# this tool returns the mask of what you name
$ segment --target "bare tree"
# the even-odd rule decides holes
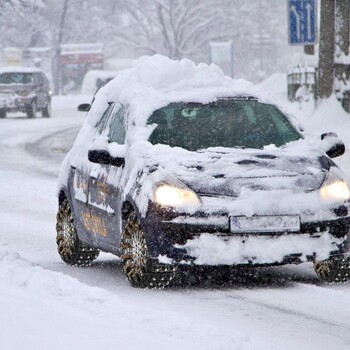
[[[40,0],[7,0],[5,1],[0,1],[0,28],[1,32],[5,32],[6,36],[1,38],[2,46],[17,46],[24,47],[32,45],[38,42],[41,44],[45,41],[45,31],[42,25],[44,23],[43,16],[45,9],[44,3]]]
[[[191,56],[211,40],[217,39],[219,37],[215,31],[218,21],[222,21],[222,17],[216,12],[211,0],[206,1],[180,0],[175,1],[171,0],[149,0],[138,2],[127,0],[125,2],[125,25],[117,34],[118,40],[117,44],[123,43],[132,47],[141,52],[150,53],[162,53],[172,58],[179,58]]]

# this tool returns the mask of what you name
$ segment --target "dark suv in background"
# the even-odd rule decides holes
[[[5,118],[8,111],[9,112],[23,112],[27,114],[28,118],[32,118],[36,117],[37,111],[41,111],[42,117],[49,118],[51,115],[51,92],[49,82],[44,72],[36,68],[16,67],[6,67],[1,69],[0,70],[0,118]]]

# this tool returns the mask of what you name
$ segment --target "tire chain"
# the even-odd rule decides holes
[[[330,284],[335,283],[344,283],[349,282],[350,278],[350,257],[345,257],[341,258],[338,258],[330,260],[323,261],[319,261],[314,263],[314,269],[317,274],[321,280],[325,282]]]
[[[70,265],[82,267],[86,266],[90,266],[93,261],[99,256],[99,250],[92,248],[80,241],[77,236],[73,217],[68,200],[64,200],[59,206],[59,211],[58,209],[56,227],[57,235],[56,240],[58,252],[63,261]]]
[[[176,273],[176,266],[161,264],[149,258],[146,244],[139,220],[135,212],[132,212],[129,216],[122,235],[121,248],[122,253],[121,258],[123,262],[123,269],[131,285],[138,288],[162,289],[169,285]],[[140,239],[139,244],[143,249],[145,256],[143,260],[143,265],[135,262],[135,254],[133,250],[135,242],[134,237],[138,237]]]

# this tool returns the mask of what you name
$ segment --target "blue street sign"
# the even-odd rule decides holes
[[[288,15],[289,13],[289,43],[293,45],[311,45],[316,43],[317,39],[316,30],[317,26],[316,13],[316,0],[289,0]]]

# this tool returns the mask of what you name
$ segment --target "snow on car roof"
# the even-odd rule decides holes
[[[276,100],[250,82],[240,79],[233,79],[225,75],[223,71],[215,64],[195,63],[188,59],[176,60],[160,55],[144,56],[135,61],[132,68],[121,70],[116,78],[111,81],[99,90],[87,118],[86,122],[94,127],[108,106],[108,102],[117,101],[126,106],[128,110],[129,123],[137,127],[143,128],[154,111],[173,102],[189,102],[208,103],[218,99],[239,96],[256,97],[259,101],[276,105]],[[293,117],[289,116],[292,123],[297,126]]]
[[[236,96],[253,96],[263,102],[277,104],[275,100],[256,87],[250,82],[240,79],[233,79],[225,75],[223,71],[215,64],[195,63],[189,59],[173,60],[161,55],[144,56],[135,61],[132,68],[120,71],[117,77],[100,89],[96,96],[96,101],[93,105],[89,114],[89,124],[95,125],[98,119],[107,107],[108,102],[117,100],[128,107],[133,120],[138,125],[145,125],[147,119],[154,111],[167,105],[172,102],[191,102],[208,103],[218,99]]]
[[[38,68],[34,67],[13,66],[7,66],[5,67],[1,67],[0,70],[0,74],[3,73],[14,73],[12,72],[21,73],[29,73],[38,72],[42,72],[42,70]]]

